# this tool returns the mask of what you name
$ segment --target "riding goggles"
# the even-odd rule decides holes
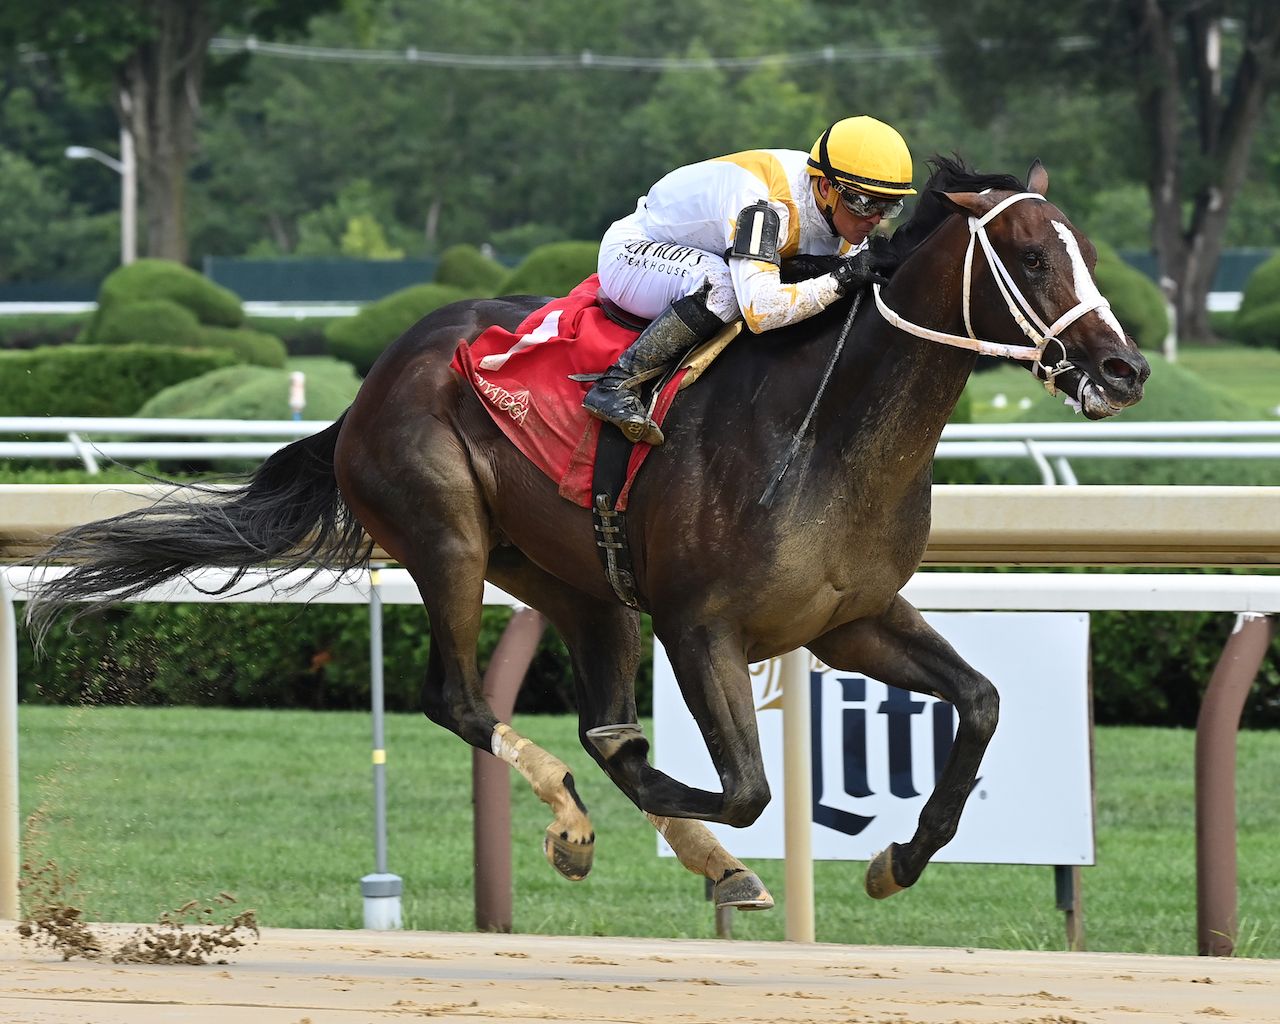
[[[895,217],[901,213],[904,207],[903,199],[878,199],[855,191],[836,188],[841,203],[853,215],[862,218],[868,218],[878,215],[886,219]]]

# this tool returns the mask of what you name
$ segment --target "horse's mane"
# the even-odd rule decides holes
[[[967,166],[957,153],[950,157],[936,154],[927,161],[931,174],[919,194],[919,198],[909,219],[895,231],[891,238],[892,247],[899,258],[905,258],[955,210],[934,194],[939,191],[979,191],[987,189],[1022,191],[1025,185],[1015,177],[1008,174],[986,174],[978,172]]]

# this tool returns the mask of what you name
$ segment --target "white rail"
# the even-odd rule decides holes
[[[1076,483],[1068,458],[1190,459],[1280,459],[1280,421],[1189,421],[1185,422],[952,424],[944,428],[937,458],[1032,458],[1045,484]],[[91,472],[97,472],[96,457],[119,460],[264,459],[288,442],[326,429],[330,421],[273,421],[51,417],[0,417],[0,438],[27,435],[63,435],[64,440],[0,440],[0,458],[76,460]],[[259,438],[263,440],[171,440],[175,438]],[[135,440],[148,437],[166,440]]]

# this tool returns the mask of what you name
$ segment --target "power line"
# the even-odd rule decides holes
[[[709,70],[713,69],[748,70],[766,66],[805,66],[857,62],[880,62],[938,57],[942,52],[942,46],[931,45],[861,48],[826,46],[819,49],[741,57],[654,57],[603,55],[587,50],[574,54],[512,55],[448,53],[422,50],[412,46],[403,50],[340,48],[269,42],[249,36],[241,39],[218,37],[211,40],[210,51],[224,53],[248,52],[257,55],[297,60],[361,64],[410,65],[481,68],[498,71],[544,70],[625,70],[656,72]]]

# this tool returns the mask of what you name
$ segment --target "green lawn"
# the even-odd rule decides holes
[[[1210,347],[1184,347],[1179,351],[1177,365],[1201,378],[1214,389],[1224,391],[1239,402],[1256,410],[1257,419],[1273,416],[1280,405],[1280,351],[1232,345]],[[972,418],[974,423],[1001,423],[1019,419],[1039,421],[1056,418],[1061,399],[1048,396],[1041,385],[1022,364],[1009,363],[972,375],[966,389],[971,402]],[[1157,386],[1164,361],[1158,354],[1148,352]]]
[[[1210,347],[1186,347],[1179,351],[1177,363],[1247,402],[1276,416],[1280,407],[1280,351],[1231,345]]]
[[[362,714],[187,709],[22,707],[21,718],[22,811],[41,813],[27,855],[78,873],[78,902],[93,920],[153,921],[161,911],[229,889],[273,927],[360,927],[359,877],[373,869],[368,717]],[[1195,952],[1193,777],[1193,734],[1173,730],[1101,728],[1097,731],[1098,865],[1084,870],[1085,918],[1090,949],[1191,954]],[[564,882],[544,861],[539,846],[548,815],[518,777],[514,786],[515,928],[526,932],[692,937],[714,935],[713,917],[700,881],[656,854],[653,831],[580,750],[571,717],[535,717],[516,725],[570,762],[598,832],[596,867],[583,883]],[[816,869],[818,938],[823,941],[1054,949],[1063,947],[1063,920],[1054,907],[1051,869],[936,864],[913,889],[880,904],[863,895],[861,863],[821,863]],[[404,924],[411,929],[469,930],[472,926],[470,750],[455,738],[415,715],[388,718],[390,869],[405,878]],[[1240,738],[1240,953],[1280,958],[1280,733],[1245,733]],[[781,902],[773,913],[735,915],[735,935],[749,939],[781,939],[784,921]],[[772,860],[753,864],[779,899],[783,896],[782,864]]]

